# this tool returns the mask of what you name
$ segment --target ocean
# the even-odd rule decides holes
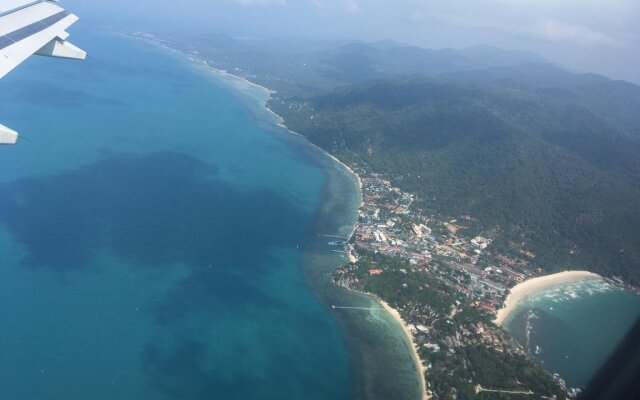
[[[419,387],[407,340],[389,315],[381,311],[337,313],[329,306],[374,304],[371,298],[347,294],[330,283],[330,272],[345,261],[345,255],[334,251],[325,235],[349,236],[355,220],[360,194],[350,173],[304,140],[277,126],[277,120],[262,107],[266,94],[261,88],[239,86],[171,52],[119,34],[74,30],[74,39],[91,57],[82,63],[33,57],[0,82],[0,121],[23,134],[18,146],[0,147],[0,398],[4,400],[45,399],[276,399],[419,398]]]
[[[543,290],[525,299],[505,322],[505,326],[514,336],[548,371],[559,374],[566,382],[568,387],[583,388],[611,354],[617,345],[640,315],[640,296],[617,288],[600,279],[590,279],[556,286]]]

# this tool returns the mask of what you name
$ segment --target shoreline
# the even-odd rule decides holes
[[[164,43],[158,38],[154,36],[147,36],[132,34],[128,36],[144,41],[168,51],[179,54],[187,58],[187,60],[195,64],[200,68],[204,68],[211,72],[225,83],[233,87],[233,89],[238,90],[243,94],[255,98],[242,89],[257,89],[264,93],[264,99],[260,99],[261,105],[274,119],[276,125],[289,133],[302,138],[310,145],[318,150],[341,166],[352,175],[360,190],[362,190],[363,185],[361,177],[349,166],[336,157],[312,142],[305,136],[288,128],[284,123],[284,119],[269,107],[268,103],[277,92],[243,77],[215,67],[210,65],[208,61],[197,56],[198,55],[189,54],[174,48]]]
[[[566,271],[529,279],[511,288],[502,308],[497,313],[494,323],[502,328],[505,322],[525,299],[540,292],[552,287],[568,283],[586,280],[599,279],[603,279],[600,275],[587,271]]]
[[[283,118],[272,110],[268,105],[268,102],[276,92],[270,89],[250,81],[247,79],[216,68],[211,66],[204,60],[189,58],[194,62],[198,61],[202,62],[205,67],[213,71],[220,78],[228,80],[228,83],[235,83],[237,89],[249,87],[257,88],[264,91],[267,95],[266,99],[261,99],[261,103],[264,109],[275,119],[276,125],[288,133],[301,138],[309,145],[315,148],[334,162],[342,167],[352,178],[358,187],[360,194],[363,188],[363,182],[361,178],[351,167],[340,160],[336,157],[312,142],[305,136],[288,128],[285,124]],[[417,346],[415,342],[412,334],[408,326],[401,316],[399,312],[383,300],[373,296],[376,302],[378,302],[382,307],[394,320],[401,329],[411,348],[411,355],[415,365],[421,389],[421,393],[420,400],[430,400],[427,390],[426,373],[426,369],[419,355]],[[351,240],[357,228],[357,219],[348,235]],[[360,196],[358,210],[364,204],[362,196]]]
[[[243,77],[215,67],[210,65],[208,61],[197,57],[197,56],[187,54],[163,44],[160,47],[170,50],[175,51],[187,57],[190,62],[201,63],[203,67],[211,71],[218,77],[238,90],[250,88],[257,89],[263,92],[265,98],[260,100],[262,107],[274,118],[276,125],[284,130],[288,133],[304,139],[310,145],[315,148],[341,166],[352,175],[360,190],[362,190],[363,186],[362,179],[351,167],[340,160],[336,157],[312,142],[305,136],[288,128],[285,124],[283,118],[269,107],[268,103],[277,92],[271,89],[251,81]],[[152,39],[148,41],[154,42]]]
[[[388,312],[394,319],[402,329],[410,344],[412,349],[412,355],[416,368],[419,373],[420,377],[419,381],[421,386],[422,400],[428,400],[431,398],[428,394],[426,378],[426,368],[423,363],[423,361],[420,357],[418,351],[418,347],[415,342],[412,334],[407,324],[396,309],[392,307],[386,302],[374,296],[377,302],[381,304],[384,310]]]
[[[158,38],[132,35],[135,38],[145,41],[161,48],[178,54],[185,57],[197,67],[205,69],[233,89],[239,91],[241,95],[248,96],[259,101],[264,110],[268,112],[274,120],[275,125],[288,133],[301,138],[309,145],[315,148],[345,170],[351,177],[362,194],[363,182],[360,176],[349,166],[336,157],[312,142],[305,136],[288,128],[284,123],[284,119],[269,107],[268,103],[276,92],[268,88],[252,82],[246,78],[233,74],[210,65],[208,61],[201,58],[196,55],[189,54],[174,48],[162,42]],[[417,346],[410,330],[398,311],[378,297],[373,296],[374,300],[390,315],[401,329],[411,348],[411,354],[418,376],[421,391],[420,400],[429,400],[426,377],[426,369],[419,355]],[[263,96],[259,99],[247,92],[246,89],[256,89],[262,92]],[[352,239],[357,227],[357,219],[347,236]],[[358,210],[364,205],[362,196],[360,196]]]
[[[201,62],[202,66],[214,72],[218,78],[225,80],[233,85],[238,90],[249,87],[262,90],[266,95],[266,98],[260,100],[262,106],[274,119],[277,126],[288,133],[304,139],[307,144],[315,148],[334,162],[342,167],[352,178],[358,187],[358,191],[362,192],[363,186],[363,182],[361,178],[351,167],[317,145],[309,141],[307,137],[290,129],[286,126],[282,117],[276,113],[268,106],[268,102],[276,92],[270,89],[250,81],[245,78],[211,66],[207,61],[187,55],[192,62]],[[392,316],[395,321],[401,329],[411,348],[411,355],[418,374],[418,378],[421,388],[421,393],[420,400],[430,400],[427,390],[426,373],[426,369],[419,355],[417,346],[411,333],[408,326],[402,318],[399,312],[384,301],[374,296],[375,300],[379,303],[388,314]],[[349,233],[349,238],[353,237],[357,227],[357,220]],[[363,204],[363,200],[361,195],[358,210]]]

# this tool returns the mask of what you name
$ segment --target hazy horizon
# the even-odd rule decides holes
[[[392,4],[379,0],[205,0],[164,1],[141,0],[133,4],[120,0],[103,3],[74,0],[64,0],[61,4],[81,16],[81,24],[96,23],[122,28],[170,32],[175,30],[270,38],[338,39],[372,41],[389,39],[426,48],[461,48],[477,45],[488,45],[510,50],[531,51],[575,71],[600,73],[614,79],[624,79],[640,84],[640,25],[636,22],[640,14],[640,2],[629,0],[464,0],[453,3],[443,0],[424,1],[414,0],[399,0]]]

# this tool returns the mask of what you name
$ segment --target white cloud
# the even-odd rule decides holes
[[[480,37],[501,38],[503,42],[511,41],[515,43],[522,40],[534,40],[557,44],[586,47],[595,46],[605,46],[615,48],[627,47],[629,41],[625,39],[634,29],[630,23],[624,21],[624,11],[628,10],[628,14],[640,16],[633,8],[613,7],[609,3],[605,4],[600,0],[479,0],[467,2],[465,7],[460,7],[460,3],[454,3],[438,0],[433,0],[428,4],[415,0],[408,0],[412,6],[405,10],[405,15],[402,20],[416,24],[416,30],[428,30],[430,25],[441,23],[453,28],[458,27],[465,30],[463,36],[468,37],[475,33]],[[610,0],[612,4],[617,2],[626,5],[629,0]],[[574,3],[578,1],[582,1],[582,8]]]
[[[583,26],[570,24],[552,19],[546,19],[538,22],[533,26],[532,31],[534,36],[555,42],[562,42],[579,45],[603,45],[613,47],[620,47],[621,43],[614,38],[606,34]]]

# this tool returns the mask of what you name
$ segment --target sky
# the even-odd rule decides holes
[[[480,44],[491,45],[507,49],[533,51],[576,72],[597,72],[615,79],[623,79],[640,83],[640,0],[172,0],[112,0],[108,1],[86,0],[63,0],[62,5],[78,14],[85,21],[134,30],[173,31],[190,31],[268,38],[351,39],[370,41],[388,39],[428,48],[465,47]]]

